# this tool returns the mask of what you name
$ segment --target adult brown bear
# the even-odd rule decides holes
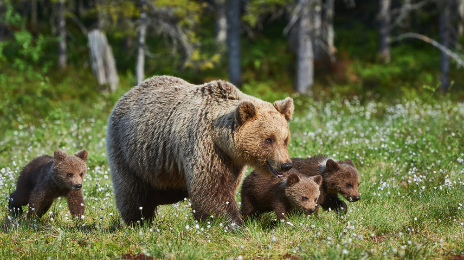
[[[290,97],[272,104],[242,93],[230,83],[223,81],[214,81],[200,85],[194,85],[176,77],[166,76],[157,76],[146,80],[139,86],[134,87],[119,100],[109,117],[107,133],[107,151],[117,207],[126,224],[132,224],[140,219],[152,221],[157,205],[174,203],[190,196],[194,217],[198,220],[204,220],[212,215],[227,217],[229,223],[243,224],[235,199],[235,193],[241,180],[246,165],[251,165],[265,174],[281,176],[281,171],[288,171],[292,166],[291,161],[286,148],[290,138],[288,125],[293,113],[293,102]]]

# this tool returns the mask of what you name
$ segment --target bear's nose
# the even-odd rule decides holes
[[[310,210],[309,208],[309,212],[313,213],[317,210],[315,208],[311,208]]]
[[[291,162],[288,162],[281,165],[281,170],[285,172],[290,170],[293,166]]]
[[[77,189],[81,189],[82,188],[82,184],[77,184],[73,186],[75,187],[73,188]]]
[[[353,197],[352,198],[353,201],[358,201],[360,198],[360,196],[355,196]]]

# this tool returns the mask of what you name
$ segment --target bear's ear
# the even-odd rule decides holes
[[[274,105],[275,109],[283,115],[288,122],[291,120],[293,113],[294,110],[293,99],[289,97],[288,97],[283,100],[277,101],[275,101],[273,105]]]
[[[287,178],[287,186],[291,186],[299,182],[300,180],[300,179],[297,174],[294,173],[290,175]]]
[[[332,172],[338,171],[340,168],[337,162],[331,159],[328,159],[326,163],[326,169]]]
[[[240,125],[244,124],[247,121],[254,118],[256,115],[257,114],[256,109],[252,102],[248,101],[242,101],[238,106],[236,112],[236,117],[239,124]]]
[[[354,163],[349,159],[347,159],[342,162],[346,164],[354,167]]]
[[[57,148],[54,152],[54,159],[58,161],[61,161],[65,159],[68,155],[64,152],[58,149]]]
[[[84,149],[80,151],[75,154],[76,157],[81,158],[85,163],[87,160],[88,156],[88,152]]]
[[[317,175],[313,177],[313,181],[320,186],[322,183],[323,179],[321,175]]]

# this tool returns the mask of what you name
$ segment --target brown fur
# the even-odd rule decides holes
[[[70,211],[73,216],[79,216],[84,214],[85,207],[83,205],[84,201],[81,188],[86,171],[87,150],[83,150],[73,155],[68,155],[60,150],[56,149],[53,157],[46,155],[41,156],[33,160],[23,168],[18,178],[16,190],[10,194],[9,209],[16,215],[22,214],[22,206],[29,204],[29,208],[27,218],[35,217],[39,218],[48,211],[55,199],[61,196],[66,196]]]
[[[343,208],[345,210],[347,209],[347,205],[338,196],[338,194],[342,195],[347,201],[356,201],[360,199],[359,191],[358,189],[360,182],[360,176],[352,161],[348,159],[343,161],[336,161],[326,156],[319,155],[306,159],[293,158],[293,169],[286,174],[299,173],[308,176],[322,175],[323,179],[322,185],[320,187],[320,195],[318,203],[322,208],[326,210],[330,209],[338,211]]]
[[[117,207],[126,223],[131,224],[141,219],[151,220],[158,205],[174,203],[186,197],[191,197],[195,219],[200,220],[208,218],[211,214],[226,216],[232,223],[243,224],[234,197],[246,164],[262,169],[263,174],[271,175],[273,171],[281,171],[283,164],[291,162],[286,148],[290,134],[287,123],[293,113],[293,101],[289,98],[272,104],[244,94],[231,84],[224,81],[215,81],[199,85],[192,85],[181,79],[168,76],[160,76],[145,80],[141,85],[133,88],[120,99],[109,116],[107,139],[107,151]]]
[[[279,219],[285,219],[288,214],[297,211],[301,211],[309,216],[316,211],[316,204],[320,193],[319,188],[322,182],[322,177],[318,176],[308,177],[299,175],[294,173],[289,175],[285,178],[280,178],[273,176],[264,176],[255,171],[245,178],[241,190],[242,206],[240,211],[244,219],[266,212],[274,211]]]

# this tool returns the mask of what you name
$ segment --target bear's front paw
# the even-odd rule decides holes
[[[337,202],[337,209],[336,209],[338,213],[342,213],[340,212],[346,213],[347,211],[347,204],[343,201],[341,200]]]

